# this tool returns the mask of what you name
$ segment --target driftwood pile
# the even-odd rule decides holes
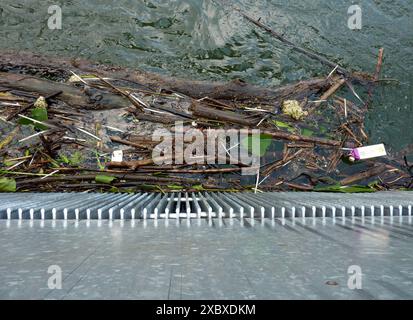
[[[331,67],[324,77],[311,79],[277,88],[256,87],[239,80],[228,83],[215,83],[175,79],[133,70],[93,64],[86,61],[52,58],[26,53],[0,52],[0,191],[99,191],[132,192],[147,190],[159,192],[174,191],[231,190],[271,191],[282,190],[359,192],[394,189],[411,189],[413,185],[412,167],[407,160],[408,151],[379,158],[353,163],[347,161],[347,150],[370,144],[363,120],[371,106],[373,90],[379,80],[383,54],[380,49],[375,75],[353,73],[315,54],[296,46],[258,21],[244,15],[249,20],[296,50]],[[156,165],[151,153],[158,142],[152,140],[152,133],[157,129],[175,130],[176,121],[183,123],[183,130],[232,129],[246,130],[259,129],[261,134],[256,143],[268,140],[255,176],[241,176],[242,163],[210,164],[178,164]],[[111,160],[112,152],[123,149],[123,159],[119,163]],[[285,103],[297,104],[299,114],[286,112]],[[236,146],[226,145],[228,149]]]

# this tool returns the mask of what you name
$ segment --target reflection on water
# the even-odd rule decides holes
[[[0,4],[0,48],[15,48],[68,56],[79,56],[103,62],[135,67],[185,77],[226,80],[238,77],[259,84],[269,86],[329,73],[324,67],[286,48],[274,39],[258,30],[241,18],[237,13],[210,0],[176,0],[172,1],[154,0],[117,0],[65,1],[63,6],[63,29],[51,31],[47,27],[47,8],[56,2],[48,0],[2,0]],[[361,31],[350,31],[347,26],[347,10],[352,1],[320,0],[303,0],[292,3],[280,0],[260,0],[252,2],[244,0],[232,1],[251,15],[258,17],[295,42],[319,52],[349,68],[357,70],[374,71],[378,49],[382,46],[386,49],[383,76],[399,79],[401,84],[386,85],[375,91],[376,97],[374,106],[368,118],[368,128],[374,142],[390,143],[396,150],[412,142],[413,134],[409,124],[413,123],[412,94],[413,65],[412,61],[413,45],[413,2],[409,0],[389,1],[379,1],[367,0],[362,2],[363,16],[363,27]]]

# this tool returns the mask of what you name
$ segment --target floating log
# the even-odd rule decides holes
[[[199,179],[195,179],[178,177],[161,177],[153,176],[145,174],[140,175],[134,174],[115,174],[111,173],[107,175],[120,180],[133,181],[139,182],[143,181],[162,182],[171,182],[194,183],[199,183]],[[72,175],[48,177],[23,180],[19,180],[16,186],[20,187],[24,185],[39,185],[43,184],[63,182],[70,181],[94,181],[96,178],[96,174],[91,174],[87,175]]]
[[[109,137],[112,142],[114,142],[126,145],[131,146],[138,148],[149,150],[153,149],[151,147],[151,146],[146,145],[141,143],[133,142],[121,139],[121,138],[114,136],[110,136],[112,137]]]
[[[198,117],[210,119],[222,122],[228,122],[242,125],[247,126],[254,126],[259,122],[256,120],[246,118],[241,114],[235,112],[219,110],[218,109],[205,106],[199,103],[194,103],[191,107],[193,114]]]
[[[387,170],[389,170],[389,167],[385,165],[380,165],[372,168],[366,171],[352,175],[352,176],[347,177],[340,181],[340,184],[343,186],[350,185],[363,180],[368,179],[372,177],[377,176],[381,174]]]
[[[127,107],[131,104],[127,100],[117,95],[103,91],[99,91],[99,95],[100,99],[94,99],[95,95],[88,95],[89,93],[70,85],[51,81],[31,76],[2,72],[0,72],[0,86],[21,90],[40,93],[40,95],[49,96],[57,92],[60,92],[59,99],[74,107],[85,109],[93,109],[97,110],[123,108]]]
[[[12,66],[21,68],[50,71],[64,75],[68,73],[68,70],[73,70],[79,74],[84,73],[95,74],[99,76],[115,78],[136,83],[154,92],[160,89],[166,89],[172,91],[181,93],[193,98],[199,99],[207,97],[218,100],[235,100],[242,101],[249,100],[253,101],[281,103],[284,99],[295,100],[300,100],[309,95],[314,94],[331,86],[331,79],[319,78],[315,78],[276,88],[267,88],[255,86],[247,83],[241,80],[237,80],[227,83],[221,82],[195,81],[164,76],[132,69],[93,64],[93,63],[86,60],[77,59],[73,60],[39,55],[26,52],[4,51],[0,51],[0,70],[6,70]]]

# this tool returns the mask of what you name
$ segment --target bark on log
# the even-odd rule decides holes
[[[285,182],[283,183],[289,187],[289,188],[298,190],[303,191],[313,191],[314,189],[314,187],[309,185],[293,183],[294,182]]]
[[[143,113],[139,110],[132,108],[128,108],[127,111],[132,112],[136,119],[143,121],[147,121],[157,123],[168,124],[172,124],[177,121],[179,121],[188,120],[176,117],[165,117],[157,115],[147,113]]]
[[[68,70],[72,70],[79,73],[90,73],[105,77],[121,79],[138,83],[144,87],[155,91],[161,89],[166,89],[178,92],[197,99],[207,97],[219,100],[251,100],[261,102],[281,103],[285,99],[300,100],[309,95],[328,88],[331,84],[331,80],[323,78],[315,78],[276,88],[267,88],[251,85],[240,80],[235,80],[229,83],[201,81],[196,81],[174,78],[132,69],[94,64],[86,60],[57,58],[24,52],[4,51],[0,51],[0,70],[5,70],[12,69],[14,66],[32,68],[36,70],[50,70],[64,74],[68,74]]]
[[[17,181],[17,187],[20,187],[28,185],[38,185],[50,183],[54,183],[70,181],[94,181],[96,178],[96,174],[88,175],[59,176],[51,177],[30,179]],[[120,180],[135,181],[165,182],[169,183],[171,182],[194,183],[199,183],[199,179],[195,179],[178,177],[160,177],[148,175],[124,174],[107,174]]]
[[[343,78],[344,79],[340,79],[327,90],[320,98],[321,101],[326,100],[331,96],[344,84],[346,80]],[[317,101],[316,106],[318,106],[322,103]]]
[[[242,125],[247,126],[255,126],[258,122],[257,120],[247,119],[241,114],[235,112],[218,110],[218,109],[202,105],[199,103],[194,103],[191,107],[194,115],[198,117],[210,119],[219,121],[224,122],[228,122]]]
[[[130,141],[124,140],[118,137],[115,136],[111,136],[109,137],[112,142],[114,142],[126,145],[132,146],[138,148],[149,150],[153,149],[151,148],[153,147],[144,144]]]
[[[356,182],[371,178],[372,177],[377,176],[390,169],[388,166],[384,165],[381,165],[374,167],[364,172],[360,173],[347,177],[339,182],[343,186],[344,186],[356,183]]]
[[[95,109],[99,110],[106,109],[124,108],[129,106],[130,102],[120,96],[109,93],[103,91],[99,92],[101,99],[96,101],[93,96],[90,96],[85,92],[73,86],[67,84],[55,82],[31,76],[4,72],[0,72],[0,85],[9,88],[33,92],[39,93],[44,96],[49,96],[55,92],[62,91],[58,98],[59,99],[74,107],[80,107],[86,109]]]

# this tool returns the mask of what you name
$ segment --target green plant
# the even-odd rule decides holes
[[[31,110],[31,118],[38,121],[42,121],[43,122],[48,120],[48,116],[47,109],[43,107],[37,107]],[[41,130],[45,130],[49,128],[39,123],[36,123],[31,120],[23,118],[22,118],[20,119],[19,119],[18,123],[24,125],[34,125],[34,127]]]
[[[251,135],[247,137],[244,138],[241,142],[241,146],[253,154],[261,157],[265,154],[272,142],[272,137],[268,135],[263,134],[257,135]],[[258,145],[259,149],[253,147],[254,145]]]
[[[98,183],[109,184],[113,182],[116,178],[116,177],[104,175],[96,175],[95,180]]]
[[[16,190],[16,182],[14,179],[6,178],[0,178],[0,192],[15,192]]]

